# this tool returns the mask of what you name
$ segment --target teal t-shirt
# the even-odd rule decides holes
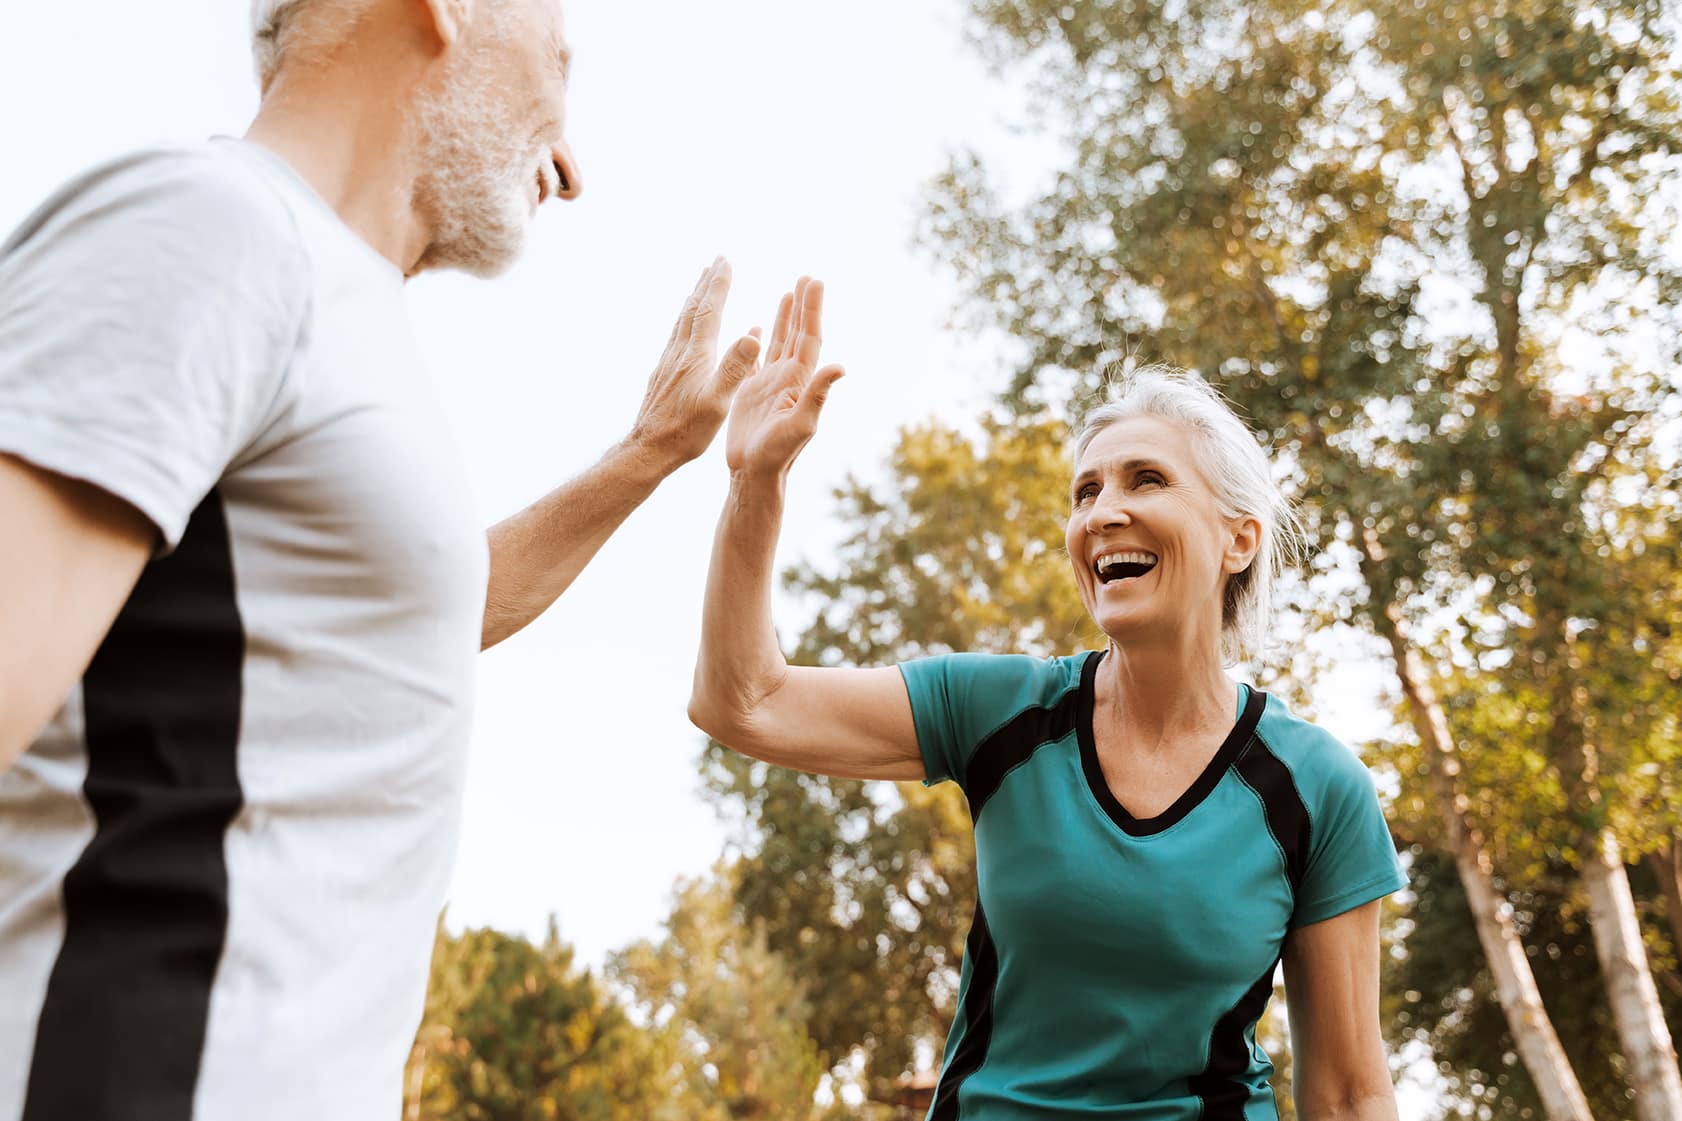
[[[928,782],[959,781],[974,820],[979,898],[964,954],[957,1012],[948,1039],[929,1121],[1036,1121],[1088,1117],[1158,1121],[1277,1121],[1268,1060],[1254,1039],[1287,933],[1397,891],[1406,882],[1369,773],[1349,749],[1263,692],[1243,687],[1237,723],[1205,771],[1170,808],[1152,819],[1135,819],[1115,799],[1102,775],[1092,736],[1094,681],[1102,651],[1060,658],[954,654],[902,664]]]

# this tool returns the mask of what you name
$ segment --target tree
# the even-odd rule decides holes
[[[616,955],[612,971],[631,989],[642,1015],[670,1036],[675,1042],[685,1103],[683,1116],[692,1121],[779,1121],[815,1116],[814,1095],[824,1069],[805,1026],[810,1015],[805,983],[793,968],[769,948],[764,922],[743,924],[734,901],[736,881],[730,868],[720,864],[710,878],[681,885],[661,942],[642,941]]]
[[[1449,857],[1426,850],[1415,855],[1410,882],[1415,899],[1405,918],[1407,953],[1385,959],[1383,1018],[1391,1044],[1425,1043],[1449,1087],[1450,1101],[1492,1109],[1497,1116],[1535,1116],[1542,1103],[1517,1057],[1487,967],[1482,959],[1463,888]],[[1616,1036],[1591,937],[1585,925],[1583,892],[1572,869],[1560,866],[1533,880],[1531,888],[1503,890],[1524,941],[1538,963],[1537,978],[1546,1005],[1568,1029],[1561,1040],[1596,1117],[1629,1117],[1632,1094],[1615,1059]],[[1682,998],[1666,1001],[1670,1024],[1682,1026]],[[1650,900],[1657,890],[1646,882],[1638,884],[1638,897]]]
[[[411,1061],[406,1119],[432,1121],[674,1121],[689,1114],[675,1109],[666,1040],[633,1024],[617,1001],[587,972],[574,968],[572,950],[560,941],[553,922],[542,945],[490,929],[469,930],[455,936],[441,930],[434,955],[425,1017]]]
[[[1583,881],[1599,963],[1641,1118],[1682,1115],[1682,1085],[1640,937],[1621,849],[1658,848],[1632,807],[1651,805],[1657,784],[1647,770],[1665,717],[1642,693],[1675,685],[1628,655],[1627,639],[1647,626],[1637,565],[1620,564],[1645,539],[1678,540],[1675,463],[1655,437],[1675,411],[1676,313],[1682,282],[1663,240],[1675,223],[1674,171],[1682,128],[1671,38],[1661,4],[1470,0],[1397,6],[1315,0],[1065,3],[1046,0],[975,0],[977,38],[999,63],[1026,60],[1038,76],[1041,120],[1067,121],[1067,162],[1043,196],[1019,209],[998,202],[980,160],[959,161],[935,192],[924,233],[969,288],[978,317],[1018,338],[1026,351],[1008,398],[1020,414],[1065,413],[1076,403],[1058,385],[1087,386],[1130,346],[1199,370],[1220,383],[1273,439],[1313,508],[1324,561],[1359,573],[1353,611],[1389,648],[1439,810],[1516,1043],[1552,1117],[1587,1117],[1587,1103],[1547,1018],[1519,934],[1502,908],[1487,835],[1511,823],[1468,813],[1467,750],[1440,691],[1454,677],[1534,699],[1542,786],[1560,791],[1571,836],[1554,843]]]

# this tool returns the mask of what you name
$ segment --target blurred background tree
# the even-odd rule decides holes
[[[770,950],[764,922],[743,923],[736,903],[737,879],[733,869],[720,865],[708,879],[680,885],[663,940],[639,942],[616,956],[612,972],[628,985],[641,1019],[664,1029],[676,1042],[686,1117],[698,1121],[794,1121],[815,1116],[814,1095],[824,1070],[808,1029],[813,1011],[805,996],[809,984],[792,963]]]
[[[1070,425],[1139,357],[1189,367],[1218,385],[1271,443],[1283,482],[1300,503],[1317,551],[1282,615],[1278,651],[1246,672],[1310,712],[1326,637],[1355,642],[1388,670],[1393,731],[1364,746],[1413,869],[1412,891],[1385,911],[1384,1020],[1398,1074],[1426,1069],[1445,1117],[1682,1118],[1674,1039],[1682,1020],[1682,377],[1677,14],[1658,0],[970,0],[972,41],[996,66],[1027,71],[1037,93],[1021,121],[1055,146],[1053,166],[1019,199],[982,158],[964,154],[930,190],[919,240],[962,285],[961,323],[998,343],[999,405],[971,424],[908,427],[876,480],[850,480],[836,495],[847,534],[835,558],[789,571],[785,585],[817,609],[790,656],[806,664],[884,664],[943,650],[1061,653],[1097,645],[1061,555]],[[680,1100],[695,1118],[808,1116],[815,1087],[854,1082],[867,1101],[832,1114],[899,1121],[903,1075],[938,1062],[975,890],[968,818],[956,787],[846,783],[769,768],[710,744],[700,762],[709,798],[738,828],[732,860],[679,893],[664,938],[629,948],[613,964],[629,1014],[548,947],[451,947],[424,1032],[429,1116],[488,1117],[504,1069],[551,1085],[547,1054],[571,1041],[502,1023],[474,1002],[506,1003],[524,967],[495,968],[485,956],[547,961],[557,1014],[584,1007],[647,1080],[649,1118]],[[1264,1030],[1287,1111],[1289,1064],[1277,1001]],[[528,1042],[475,1051],[474,1030]]]
[[[435,950],[425,1018],[410,1061],[405,1117],[413,1121],[672,1121],[690,1116],[676,1097],[672,1040],[634,1025],[612,993],[587,971],[574,968],[572,950],[561,941],[552,923],[542,945],[486,928],[451,935],[441,929]]]
[[[1465,2],[1414,4],[977,0],[975,37],[998,64],[1030,67],[1042,96],[1032,118],[1064,139],[1065,160],[1043,193],[1020,206],[1000,201],[982,160],[957,160],[934,194],[924,237],[968,286],[974,321],[1024,346],[1005,402],[1020,416],[1069,415],[1090,400],[1113,365],[1138,351],[1198,370],[1222,387],[1272,441],[1319,536],[1318,574],[1355,573],[1354,593],[1329,602],[1321,621],[1356,620],[1385,642],[1421,751],[1405,778],[1421,779],[1463,883],[1515,1043],[1552,1117],[1588,1117],[1588,1103],[1546,1015],[1521,937],[1501,902],[1495,854],[1515,853],[1576,869],[1636,1115],[1653,1118],[1682,1114],[1682,1092],[1622,854],[1669,848],[1652,815],[1675,740],[1672,707],[1646,700],[1677,682],[1641,651],[1654,640],[1647,552],[1675,557],[1678,274],[1673,246],[1679,125],[1674,32],[1662,4]],[[1476,798],[1464,772],[1475,767],[1511,779],[1500,798]],[[1505,726],[1455,724],[1455,714],[1499,707],[1512,708]],[[1493,698],[1489,705],[1456,705],[1453,688]],[[1537,802],[1557,807],[1538,830]]]

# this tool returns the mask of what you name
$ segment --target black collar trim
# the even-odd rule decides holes
[[[1088,655],[1082,671],[1077,722],[1077,734],[1083,771],[1095,799],[1119,828],[1132,836],[1149,836],[1163,832],[1182,820],[1212,792],[1252,738],[1266,706],[1267,693],[1248,686],[1244,710],[1216,753],[1195,781],[1170,807],[1157,816],[1146,819],[1136,818],[1119,803],[1106,781],[1097,754],[1093,729],[1096,671],[1107,651],[1094,651]]]

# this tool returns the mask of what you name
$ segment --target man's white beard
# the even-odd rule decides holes
[[[529,194],[542,161],[542,151],[510,121],[510,112],[489,93],[483,60],[468,60],[448,77],[436,97],[425,100],[418,109],[423,165],[415,190],[416,211],[430,224],[432,237],[414,270],[451,268],[486,277],[503,272],[522,250],[531,215]]]

